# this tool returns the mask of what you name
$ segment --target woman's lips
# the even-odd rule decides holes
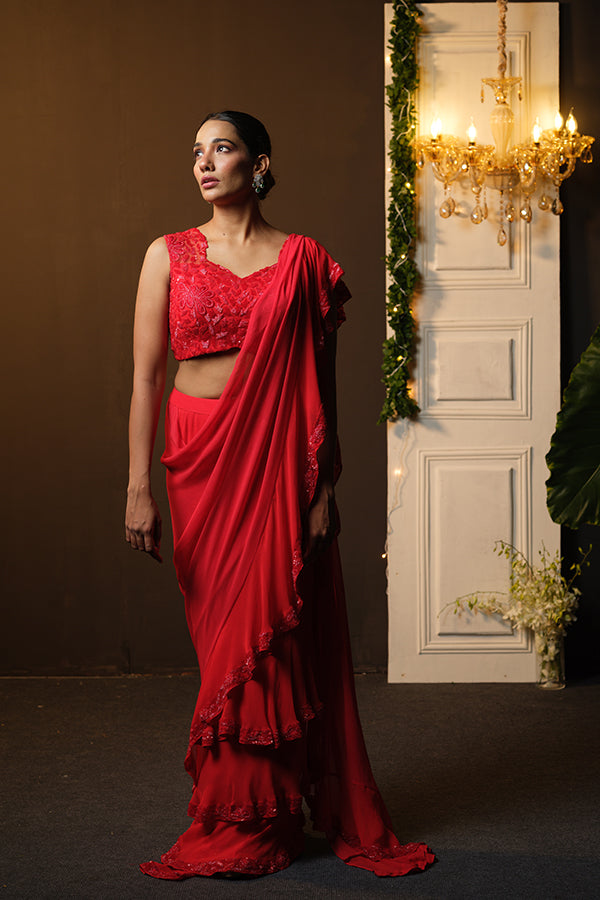
[[[218,184],[218,179],[212,178],[205,178],[207,179],[202,179],[201,184],[201,186],[206,188],[211,187],[217,184]]]

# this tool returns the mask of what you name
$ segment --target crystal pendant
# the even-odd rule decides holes
[[[562,214],[564,207],[561,200],[557,197],[552,204],[552,210],[553,214],[558,216]]]
[[[548,197],[543,193],[538,202],[539,209],[544,211],[549,210],[551,205]]]
[[[486,202],[484,198],[484,200],[482,210],[484,220],[488,218],[488,207]]]
[[[522,220],[528,223],[530,223],[532,219],[532,211],[529,202],[526,202],[521,208],[519,213]]]
[[[421,151],[417,157],[416,163],[418,168],[421,169],[423,168],[425,164],[425,160],[424,155]]]
[[[584,163],[591,163],[593,160],[593,155],[590,147],[586,147],[583,151],[581,155],[581,161]]]
[[[481,224],[484,218],[483,211],[478,203],[474,208],[471,214],[470,219],[473,224]]]
[[[536,174],[536,170],[529,162],[525,162],[525,164],[520,168],[519,173],[520,183],[523,190],[529,192],[535,187]]]
[[[514,222],[516,217],[516,213],[515,208],[511,203],[506,209],[506,220],[510,223]]]
[[[449,218],[452,214],[452,208],[449,199],[445,199],[440,206],[439,211],[440,216],[445,219]]]
[[[507,239],[507,233],[502,225],[497,236],[497,240],[498,244],[502,247],[506,245]]]

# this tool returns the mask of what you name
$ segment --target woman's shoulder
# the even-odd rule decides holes
[[[296,236],[302,240],[306,246],[324,253],[328,253],[328,251],[324,244],[315,238],[309,235],[303,234],[296,234]]]
[[[150,243],[146,251],[142,267],[142,274],[156,280],[168,280],[170,267],[169,255],[166,243],[163,237],[158,237]]]
[[[169,246],[174,243],[196,241],[205,239],[205,236],[201,230],[202,226],[198,226],[179,231],[166,234],[156,240],[163,240],[167,246]]]
[[[299,244],[302,248],[304,253],[327,267],[331,267],[335,266],[339,268],[339,264],[335,260],[324,245],[314,238],[307,235],[295,234],[295,237],[299,240]]]
[[[149,245],[146,252],[146,259],[155,263],[159,263],[164,260],[168,261],[168,250],[167,243],[164,236],[159,236],[152,241]]]
[[[166,234],[156,240],[160,243],[162,241],[166,253],[172,265],[181,260],[195,259],[199,252],[201,257],[206,248],[206,237],[199,227],[192,227],[185,230]]]

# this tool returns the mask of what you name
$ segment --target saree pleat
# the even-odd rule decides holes
[[[389,817],[371,774],[357,711],[337,543],[308,566],[302,560],[303,526],[318,477],[317,452],[326,430],[315,361],[330,323],[324,315],[341,271],[318,243],[293,234],[284,245],[272,284],[253,309],[245,341],[223,395],[218,401],[195,400],[173,390],[167,408],[167,443],[164,455],[175,542],[174,562],[200,667],[201,681],[185,764],[195,784],[188,812],[195,821],[160,862],[145,863],[141,870],[158,878],[176,878],[227,871],[261,874],[285,867],[302,850],[302,797],[307,798],[316,827],[326,832],[335,852],[346,862],[383,874],[400,874],[427,866],[435,858],[424,844],[400,845],[392,832]]]

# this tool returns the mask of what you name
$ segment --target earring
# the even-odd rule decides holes
[[[253,188],[258,195],[264,189],[264,180],[262,175],[257,173],[254,177],[252,184]]]

